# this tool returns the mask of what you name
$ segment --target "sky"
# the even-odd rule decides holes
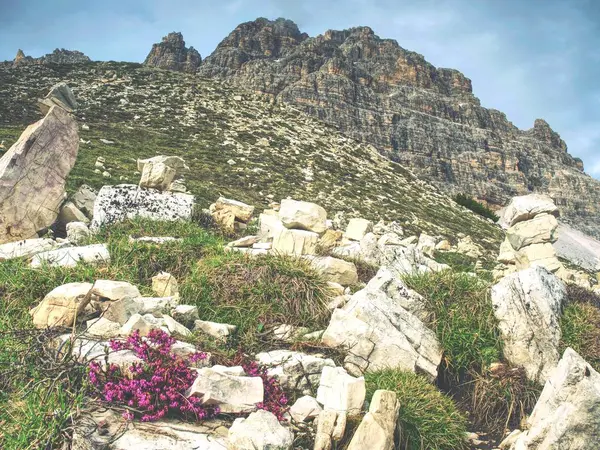
[[[543,118],[565,140],[572,155],[583,159],[587,173],[600,179],[600,0],[205,0],[0,0],[0,60],[12,60],[20,47],[27,55],[38,57],[58,47],[82,51],[94,60],[143,61],[152,45],[170,31],[181,31],[188,46],[194,46],[204,57],[209,55],[220,41],[240,23],[261,17],[290,19],[312,37],[331,29],[341,29],[362,25],[370,26],[380,37],[395,39],[403,48],[421,53],[434,66],[458,69],[471,79],[475,95],[480,98],[483,106],[503,111],[512,122],[521,129],[531,129],[536,118]]]

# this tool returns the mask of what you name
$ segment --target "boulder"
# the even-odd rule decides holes
[[[290,408],[289,412],[294,421],[299,422],[305,422],[311,419],[318,417],[322,410],[321,406],[319,404],[315,398],[309,395],[305,395],[297,400]]]
[[[110,260],[110,255],[106,244],[94,244],[92,245],[77,247],[70,247],[39,253],[34,256],[31,263],[31,267],[38,268],[45,264],[54,267],[74,267],[80,262],[91,264],[107,264]]]
[[[544,267],[550,271],[555,272],[561,268],[562,266],[556,255],[553,245],[550,243],[537,243],[539,244],[534,244],[521,248],[516,254],[518,268],[526,268],[532,266],[540,266]]]
[[[322,275],[327,281],[337,283],[344,286],[349,286],[359,283],[357,269],[354,263],[329,256],[307,256],[306,258],[314,269]]]
[[[527,420],[527,430],[520,434],[511,449],[516,450],[549,450],[553,449],[584,450],[597,450],[600,434],[600,374],[571,348],[567,348],[556,369],[547,381],[532,413]]]
[[[340,421],[339,419],[347,416],[343,415],[339,415],[335,410],[322,410],[316,421],[317,423],[317,427],[314,445],[314,450],[332,450],[332,442],[333,436]]]
[[[143,172],[146,165],[149,164],[163,164],[168,167],[174,169],[177,173],[185,170],[189,170],[189,167],[185,164],[185,160],[183,158],[176,156],[170,156],[161,155],[145,159],[137,159],[137,170],[141,173]]]
[[[95,280],[94,287],[92,293],[100,298],[100,299],[105,300],[115,301],[127,298],[131,299],[141,297],[141,295],[137,287],[128,282],[109,280]]]
[[[262,403],[264,398],[263,380],[259,377],[234,376],[208,368],[197,369],[198,375],[187,393],[187,397],[194,396],[202,398],[203,403],[207,405],[217,405],[222,413],[245,413],[256,411],[258,403]]]
[[[246,418],[239,418],[235,420],[229,431],[228,439],[229,439],[228,450],[291,450],[293,445],[294,437],[293,433],[287,428],[282,426],[275,415],[265,410],[260,410],[251,414]]]
[[[258,226],[259,229],[258,236],[261,241],[265,241],[272,240],[279,230],[285,228],[278,217],[277,213],[273,214],[267,214],[263,212],[259,215]]]
[[[179,302],[179,297],[140,297],[133,300],[138,304],[140,308],[139,313],[143,315],[146,314],[151,314],[160,317],[164,311],[169,311],[178,306]]]
[[[469,236],[460,239],[457,244],[456,251],[457,252],[473,258],[477,258],[481,257],[483,253],[481,248],[471,240],[473,239]]]
[[[0,158],[0,244],[36,237],[37,232],[53,224],[57,217],[60,206],[64,199],[66,178],[75,163],[79,146],[79,140],[76,121],[64,110],[53,106],[44,118],[27,128],[16,143]]]
[[[327,216],[325,209],[314,203],[299,201],[289,199],[285,199],[281,201],[279,213],[279,218],[285,227],[289,229],[297,229],[309,231],[317,233],[323,233],[327,228],[326,220]]]
[[[192,328],[194,326],[194,322],[199,319],[199,314],[198,307],[193,305],[177,305],[171,312],[171,316],[178,322],[188,328]]]
[[[45,115],[55,106],[62,109],[64,111],[70,113],[74,111],[77,107],[77,102],[69,86],[65,82],[61,82],[54,85],[44,99],[38,100],[38,105],[41,113]]]
[[[104,186],[99,192],[94,205],[94,212],[90,230],[95,231],[101,227],[125,220],[140,217],[154,220],[175,221],[187,221],[191,219],[193,211],[194,197],[188,194],[161,192],[152,189],[143,189],[133,185],[117,185],[115,186]]]
[[[41,238],[30,239],[12,242],[0,245],[0,261],[23,257],[24,258],[29,258],[38,253],[49,251],[64,246],[51,239]]]
[[[121,324],[117,322],[112,321],[104,317],[88,320],[86,323],[86,335],[99,337],[103,339],[111,339],[120,336]]]
[[[120,324],[121,325],[125,325],[130,318],[135,314],[145,314],[142,305],[134,298],[130,297],[126,297],[113,301],[93,302],[94,307],[101,312],[103,318]]]
[[[170,335],[177,337],[184,338],[189,337],[193,334],[189,329],[168,315],[164,314],[163,313],[162,318],[166,327],[168,330]]]
[[[560,326],[560,317],[563,305],[567,299],[566,287],[560,279],[542,267],[536,266],[507,276],[492,288],[492,303],[504,344],[504,356],[513,366],[523,366],[529,379],[543,383],[547,380],[558,362],[561,333]]]
[[[546,213],[537,215],[535,218],[525,221],[519,222],[509,228],[506,232],[506,237],[513,249],[517,251],[526,246],[549,242],[555,242],[557,238],[556,234],[558,223],[554,216]]]
[[[313,255],[316,253],[319,236],[318,234],[310,231],[300,230],[294,230],[283,228],[277,230],[273,240],[272,248],[274,252],[283,254],[299,256],[304,255]]]
[[[433,237],[422,232],[418,240],[417,245],[417,249],[421,251],[425,255],[428,257],[433,258],[436,247],[436,239]]]
[[[229,199],[221,197],[215,202],[215,211],[227,211],[234,215],[236,219],[242,222],[247,223],[251,218],[255,209],[254,206],[249,205],[239,201]]]
[[[343,238],[343,233],[340,231],[331,229],[327,229],[320,237],[318,244],[320,249],[326,251],[336,247]]]
[[[85,214],[88,219],[90,219],[93,217],[93,213],[94,205],[97,194],[95,190],[90,187],[86,185],[81,185],[77,192],[73,196],[71,200],[78,209]]]
[[[160,191],[166,191],[173,180],[176,174],[176,170],[162,163],[150,163],[144,164],[144,166],[139,184],[139,188],[156,189]]]
[[[394,439],[400,406],[396,393],[392,391],[381,390],[377,390],[373,395],[369,408],[369,412],[365,415],[357,429],[348,447],[348,450],[361,450],[365,449],[376,450],[395,450]]]
[[[350,415],[357,415],[361,413],[366,393],[365,381],[363,377],[357,378],[350,375],[341,367],[333,367],[325,366],[322,373],[318,390],[317,391],[317,401],[322,404],[325,410],[332,410],[339,413],[344,412]]]
[[[558,209],[551,198],[544,194],[530,194],[523,196],[513,197],[507,206],[503,211],[498,221],[502,228],[507,229],[520,222],[532,219],[536,216],[543,213],[551,214],[555,216],[559,214]]]
[[[200,320],[196,320],[194,323],[194,331],[199,331],[220,340],[226,340],[229,335],[235,332],[237,327],[233,325]]]
[[[87,225],[83,222],[74,221],[66,224],[67,240],[75,245],[78,245],[86,241],[92,234]]]
[[[160,272],[160,273],[152,277],[152,290],[157,296],[162,297],[170,297],[179,295],[178,288],[178,283],[176,279],[170,274],[166,272]]]
[[[121,328],[120,333],[123,336],[129,336],[135,331],[139,332],[140,336],[145,337],[153,330],[158,329],[168,332],[163,319],[161,318],[156,318],[151,314],[142,315],[137,313],[131,316]]]
[[[386,266],[395,276],[412,275],[416,274],[441,271],[449,269],[447,265],[438,263],[432,259],[427,257],[419,250],[413,246],[406,247],[395,245],[387,245],[380,249],[379,258],[379,265]]]
[[[497,258],[497,261],[504,264],[516,264],[518,259],[515,251],[509,241],[505,238],[500,247],[499,254]]]
[[[296,340],[300,339],[310,331],[307,327],[300,327],[286,324],[282,324],[277,326],[273,330],[273,339],[289,343],[292,343]]]
[[[349,220],[345,233],[345,237],[352,240],[359,241],[368,233],[372,231],[373,227],[373,223],[367,219],[359,218],[353,218]]]
[[[61,225],[65,226],[72,222],[78,222],[89,223],[89,220],[85,214],[76,207],[74,203],[70,202],[66,202],[61,208],[57,220]]]
[[[67,327],[73,326],[76,317],[81,314],[91,299],[91,295],[88,294],[92,288],[92,284],[88,283],[68,283],[54,289],[45,296],[41,303],[30,311],[34,326],[38,328],[43,328],[56,326]]]

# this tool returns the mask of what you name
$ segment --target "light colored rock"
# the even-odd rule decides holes
[[[309,395],[305,395],[297,400],[290,408],[289,412],[294,421],[299,422],[305,422],[311,419],[318,417],[322,410],[321,406],[319,404],[315,398]]]
[[[246,236],[241,238],[234,241],[228,243],[227,246],[230,247],[251,247],[258,242],[258,237],[256,236]]]
[[[91,295],[87,296],[93,285],[89,283],[68,283],[54,289],[45,296],[41,303],[30,311],[34,326],[38,328],[43,328],[57,326],[68,327],[73,326],[75,320],[83,311],[91,299]]]
[[[299,327],[291,325],[283,324],[278,326],[273,329],[273,339],[277,340],[291,343],[300,338],[309,332],[309,329],[305,327]]]
[[[327,229],[320,237],[318,244],[319,248],[325,251],[331,249],[335,247],[339,244],[343,237],[343,233],[339,230]]]
[[[178,293],[178,284],[176,279],[170,274],[166,272],[161,272],[153,277],[152,278],[152,290],[157,296],[162,297],[167,297],[180,295]]]
[[[110,178],[113,176],[107,171],[103,171],[102,174],[104,178]]]
[[[517,251],[526,246],[548,242],[555,242],[557,238],[556,232],[558,225],[556,218],[552,215],[543,212],[532,219],[515,224],[506,231],[506,238],[510,243],[513,249]]]
[[[86,246],[62,248],[36,254],[33,258],[31,263],[31,267],[38,268],[45,264],[54,267],[74,267],[80,262],[91,264],[107,264],[110,260],[110,256],[106,244],[95,244]]]
[[[38,105],[41,113],[45,115],[49,112],[51,108],[55,106],[69,113],[73,112],[77,107],[77,102],[69,86],[65,82],[61,82],[54,85],[44,99],[38,99]]]
[[[160,162],[154,163],[151,162],[144,165],[139,184],[140,188],[152,189],[156,189],[160,191],[166,191],[173,180],[176,174],[176,170]]]
[[[291,450],[293,444],[294,436],[289,429],[282,426],[273,414],[264,410],[259,410],[249,415],[248,418],[239,418],[235,420],[229,431],[229,445],[228,449],[233,450]]]
[[[109,339],[117,337],[120,335],[121,325],[120,323],[111,321],[104,317],[88,320],[86,324],[86,335],[95,336],[100,337],[104,339]]]
[[[144,168],[147,164],[152,164],[161,163],[173,169],[178,172],[186,170],[189,170],[189,168],[185,163],[184,159],[180,157],[176,156],[170,156],[160,155],[150,158],[137,160],[137,169],[139,172],[143,172]]]
[[[79,222],[75,221],[66,224],[67,240],[76,245],[80,244],[87,240],[92,234],[85,222]]]
[[[558,217],[558,209],[551,198],[544,194],[531,194],[523,196],[513,197],[502,213],[498,222],[505,230],[519,222],[529,220],[542,213],[547,213]]]
[[[433,258],[436,246],[436,239],[433,237],[422,232],[418,240],[417,245],[417,249],[419,249],[422,253],[428,257]]]
[[[473,258],[478,258],[482,256],[483,252],[480,246],[479,246],[473,242],[471,236],[467,236],[460,239],[457,244],[456,248],[456,252],[460,253]]]
[[[383,390],[377,390],[373,395],[368,412],[362,420],[353,437],[349,445],[348,450],[363,450],[368,448],[370,450],[394,450],[394,437],[397,424],[400,405],[395,392]]]
[[[341,284],[329,281],[327,283],[328,288],[330,291],[332,295],[337,296],[344,295],[345,288]]]
[[[254,250],[271,250],[272,248],[272,243],[270,242],[258,242],[254,244],[253,243],[252,248]]]
[[[357,415],[361,412],[365,398],[366,392],[364,377],[356,378],[350,375],[342,367],[333,367],[325,366],[323,369],[317,394],[317,401],[322,404],[325,410],[330,409],[339,412],[345,412],[349,415]]]
[[[509,450],[511,447],[517,440],[522,433],[522,431],[517,429],[514,429],[498,446],[499,450]]]
[[[51,239],[41,238],[36,239],[30,239],[12,242],[0,245],[0,260],[6,260],[23,257],[24,258],[28,258],[38,253],[49,251],[64,246]]]
[[[349,220],[348,225],[346,229],[345,236],[349,239],[353,240],[358,241],[362,240],[367,233],[372,231],[373,227],[372,222],[366,219],[360,218],[353,218]]]
[[[204,404],[209,405],[218,405],[222,413],[244,413],[256,411],[256,404],[263,402],[264,398],[263,380],[259,377],[248,377],[244,376],[240,377],[226,374],[209,368],[204,368],[197,370],[198,376],[187,393],[187,397],[194,396],[201,398]]]
[[[452,247],[450,242],[448,240],[444,239],[436,244],[435,249],[441,251],[450,251]]]
[[[187,188],[183,182],[182,180],[175,180],[170,183],[170,184],[167,189],[169,191],[173,192],[186,193],[188,192]]]
[[[93,302],[95,309],[102,311],[102,317],[108,320],[119,323],[120,325],[124,325],[133,315],[139,313],[143,314],[142,305],[135,300],[137,299],[130,297],[126,297],[113,301]]]
[[[449,269],[447,265],[438,263],[432,259],[428,258],[419,250],[413,246],[406,247],[391,245],[383,247],[379,255],[379,265],[387,267],[395,276],[412,275],[416,274],[441,271]]]
[[[538,244],[534,244],[521,248],[516,255],[518,268],[526,268],[530,266],[540,266],[544,267],[550,271],[555,272],[561,268],[562,266],[556,255],[554,248],[551,243],[542,243]]]
[[[228,324],[219,323],[207,321],[199,320],[194,321],[194,331],[199,331],[203,333],[207,334],[220,340],[226,340],[228,336],[236,331],[236,326]]]
[[[141,315],[139,314],[133,314],[121,328],[120,333],[123,336],[129,336],[135,331],[139,332],[140,336],[144,337],[148,335],[150,331],[157,329],[161,329],[164,331],[168,331],[165,326],[163,319],[159,318],[156,318],[150,314]]]
[[[264,212],[259,215],[258,224],[259,231],[258,236],[261,241],[267,241],[272,240],[277,233],[279,229],[285,228],[279,219],[277,213],[273,211],[274,214],[268,214]]]
[[[60,206],[64,198],[65,181],[76,160],[79,146],[79,139],[76,122],[67,112],[58,107],[53,107],[43,119],[26,128],[18,140],[0,159],[0,244],[37,237],[37,232],[53,224],[58,214]]]
[[[350,295],[342,295],[334,297],[327,305],[327,308],[331,311],[335,310],[337,308],[342,308],[347,304],[351,297]]]
[[[231,367],[219,365],[214,365],[210,367],[214,371],[215,371],[229,375],[240,377],[246,376],[246,374],[242,366],[235,366]]]
[[[251,218],[255,209],[254,206],[249,205],[242,202],[221,197],[215,202],[215,210],[218,211],[223,210],[228,211],[234,215],[236,219],[242,222],[247,223]]]
[[[90,187],[86,185],[81,185],[77,191],[73,196],[71,200],[79,210],[83,212],[89,220],[93,217],[93,213],[94,205],[97,194],[95,190]]]
[[[89,223],[89,220],[82,211],[81,211],[71,202],[67,202],[62,206],[58,216],[57,221],[61,224],[66,225],[72,222],[82,222],[86,224]]]
[[[499,254],[496,260],[504,264],[517,264],[517,255],[515,251],[509,241],[505,238],[500,247]]]
[[[352,242],[351,244],[338,246],[331,249],[331,255],[335,257],[344,258],[342,257],[351,258],[357,258],[361,257],[361,252],[362,248],[361,243],[357,242]]]
[[[287,350],[275,350],[273,351],[259,353],[255,357],[258,363],[265,366],[269,369],[269,375],[277,375],[280,383],[285,389],[296,390],[308,393],[317,388],[320,382],[322,372],[324,367],[335,367],[333,360],[317,355],[313,355]]]
[[[236,218],[234,213],[228,209],[222,209],[217,211],[212,212],[211,215],[214,220],[224,232],[229,233],[234,233],[235,231]]]
[[[189,328],[194,326],[194,321],[199,320],[199,316],[198,307],[193,305],[177,305],[171,312],[171,316],[178,322]]]
[[[316,253],[319,236],[318,234],[310,231],[281,228],[277,230],[273,240],[272,248],[275,252],[283,254],[299,256],[304,255],[313,255]]]
[[[326,220],[327,216],[325,209],[314,203],[287,199],[281,201],[279,213],[279,218],[285,227],[291,229],[296,229],[305,230],[317,233],[323,233],[327,228]]]
[[[593,369],[586,361],[571,348],[567,348],[564,353],[555,371],[547,382],[532,413],[527,420],[528,429],[519,435],[515,443],[511,448],[515,450],[552,450],[556,449],[581,450],[597,450],[600,434],[600,374]]]
[[[323,410],[319,415],[317,419],[317,428],[314,446],[314,450],[331,450],[332,446],[332,436],[336,424],[336,420],[338,416],[338,412],[331,410]]]
[[[94,212],[90,230],[95,231],[103,226],[138,217],[155,220],[176,221],[187,221],[191,219],[193,211],[194,197],[188,194],[172,193],[146,189],[142,189],[134,185],[118,185],[114,186],[104,186],[99,192],[94,205]]]
[[[179,337],[183,338],[191,336],[192,332],[187,328],[183,325],[178,322],[169,315],[163,314],[162,318],[166,327],[171,335],[175,337]]]
[[[164,311],[168,311],[173,309],[177,307],[179,303],[179,297],[140,297],[133,300],[138,304],[140,309],[139,313],[143,315],[147,314],[151,314],[157,317],[160,317]]]
[[[329,256],[308,256],[306,258],[314,269],[322,275],[327,281],[337,283],[343,286],[350,286],[358,283],[358,276],[357,269],[354,263]]]
[[[559,347],[561,334],[560,325],[560,317],[563,305],[567,300],[566,287],[562,281],[542,267],[533,267],[507,276],[492,288],[492,302],[504,345],[504,356],[512,365],[525,367],[528,378],[542,383],[546,381],[559,361]]]
[[[131,299],[141,297],[141,295],[137,287],[128,282],[109,280],[96,280],[94,284],[93,294],[103,299],[114,301],[127,298]]]

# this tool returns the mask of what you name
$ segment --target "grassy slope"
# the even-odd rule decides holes
[[[118,184],[122,176],[135,183],[137,179],[135,159],[162,154],[181,155],[192,169],[185,176],[187,185],[202,206],[208,206],[220,194],[254,204],[259,208],[266,207],[270,201],[290,196],[322,203],[332,218],[338,210],[352,216],[401,221],[410,231],[443,235],[454,241],[459,232],[472,235],[474,240],[496,253],[502,235],[498,228],[455,203],[430,186],[418,180],[406,169],[381,157],[373,148],[348,139],[335,130],[285,105],[272,105],[250,93],[237,91],[215,81],[199,79],[188,75],[151,69],[128,63],[92,63],[78,66],[43,66],[12,69],[0,65],[0,105],[0,140],[4,139],[6,149],[17,139],[24,125],[40,118],[34,100],[44,95],[52,84],[64,80],[72,87],[79,102],[78,120],[88,124],[91,129],[79,131],[83,141],[77,163],[68,181],[70,192],[85,182],[97,188],[105,184]],[[94,172],[94,162],[98,156],[105,157],[112,178],[106,179]],[[104,144],[98,139],[108,139],[116,144]]]

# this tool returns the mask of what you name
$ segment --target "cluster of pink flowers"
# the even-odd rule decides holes
[[[198,352],[190,356],[189,361],[185,360],[171,351],[175,340],[162,330],[152,330],[144,340],[136,330],[126,341],[111,340],[110,346],[113,351],[130,350],[143,362],[135,363],[125,370],[109,363],[104,367],[98,362],[91,362],[89,368],[89,381],[97,389],[102,400],[109,403],[122,405],[130,408],[123,415],[126,419],[131,420],[138,416],[144,421],[152,421],[160,419],[169,414],[178,414],[185,417],[199,420],[211,417],[219,413],[218,408],[207,408],[201,405],[201,399],[194,397],[186,397],[185,393],[193,383],[197,375],[194,369],[188,368],[188,362],[196,362],[206,358],[206,354]]]
[[[257,408],[265,410],[274,414],[279,421],[285,421],[284,415],[289,409],[287,406],[288,400],[278,380],[274,377],[268,375],[266,368],[260,365],[255,361],[250,361],[242,365],[247,375],[254,377],[262,377],[264,388],[264,398],[262,403],[257,404]]]

